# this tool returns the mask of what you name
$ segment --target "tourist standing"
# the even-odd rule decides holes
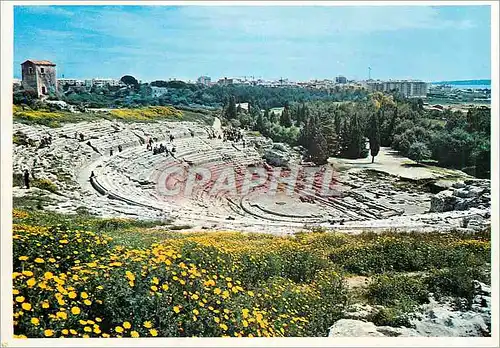
[[[28,189],[30,188],[29,183],[30,185],[30,180],[29,171],[26,169],[25,168],[23,176],[24,180],[24,184],[27,190]]]

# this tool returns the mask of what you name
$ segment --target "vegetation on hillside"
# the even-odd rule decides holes
[[[97,113],[90,113],[86,112],[80,113],[72,113],[68,111],[63,111],[51,106],[40,103],[39,108],[33,109],[27,106],[22,107],[17,105],[13,106],[13,117],[15,121],[45,125],[54,128],[59,127],[64,123],[71,123],[85,121],[92,121],[100,119],[109,119],[107,120],[117,119],[130,122],[147,122],[163,120],[189,120],[198,119],[202,120],[211,118],[206,115],[193,111],[184,111],[176,109],[171,106],[153,106],[130,109],[123,108],[121,109],[114,109]],[[19,143],[23,141],[21,138],[15,138],[15,142]]]
[[[354,300],[345,280],[352,275],[374,275],[366,289],[355,294],[357,300],[386,306],[374,315],[377,322],[392,326],[407,322],[406,315],[428,299],[430,290],[438,296],[462,297],[469,302],[473,295],[470,291],[474,279],[488,281],[487,272],[490,260],[490,231],[477,234],[395,234],[391,233],[351,235],[335,233],[302,233],[289,237],[231,232],[211,232],[184,234],[149,228],[147,223],[128,219],[100,219],[83,213],[75,216],[15,209],[13,241],[14,270],[13,277],[14,330],[17,337],[83,337],[260,336],[326,336],[332,323],[343,317],[346,306]],[[418,276],[404,275],[409,272],[419,272]]]
[[[273,114],[270,110],[262,111],[250,104],[250,112],[239,112],[229,118],[230,102],[224,109],[223,114],[231,124],[252,129],[279,142],[285,142],[291,145],[303,145],[312,160],[318,163],[325,163],[328,157],[333,156],[356,159],[368,156],[367,140],[370,144],[371,154],[374,158],[378,153],[380,146],[393,147],[403,155],[420,163],[426,160],[433,160],[443,167],[460,169],[481,178],[488,178],[490,174],[490,156],[491,110],[487,108],[474,108],[465,113],[447,110],[442,113],[424,110],[422,100],[413,100],[401,98],[395,95],[385,95],[381,93],[373,93],[369,99],[355,102],[337,103],[325,101],[286,104],[281,116]]]

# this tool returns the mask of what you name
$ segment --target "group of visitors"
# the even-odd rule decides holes
[[[170,153],[173,157],[173,153],[176,151],[175,146],[172,146],[171,150],[168,149],[167,146],[160,143],[159,146],[156,146],[155,144],[154,148],[152,148],[153,155],[165,153],[167,157],[168,157]]]
[[[243,140],[243,136],[242,131],[236,128],[228,128],[223,130],[223,141],[228,141],[226,140],[237,142],[241,140]]]
[[[83,133],[81,133],[75,132],[75,139],[79,139],[80,141],[84,141],[85,137],[84,137]]]
[[[39,148],[42,148],[51,144],[52,142],[52,136],[50,135],[46,136],[48,137],[44,136],[41,138]]]
[[[119,146],[118,144],[118,148],[117,146],[119,152],[122,152],[123,148],[121,144]],[[110,148],[110,156],[113,156],[113,148]]]

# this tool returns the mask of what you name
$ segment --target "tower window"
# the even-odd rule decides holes
[[[43,74],[45,72],[43,67],[42,69],[41,67],[41,73]]]
[[[30,66],[28,72],[29,70],[29,74],[33,74],[33,68],[31,67]]]

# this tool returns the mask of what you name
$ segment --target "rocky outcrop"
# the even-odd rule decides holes
[[[263,156],[270,165],[282,167],[283,166],[288,166],[292,157],[291,152],[286,145],[280,143],[276,143],[270,148],[265,150]]]
[[[359,311],[358,316],[351,312],[346,315],[350,319],[341,319],[330,328],[329,337],[393,337],[397,336],[406,337],[422,336],[429,337],[473,337],[490,336],[491,330],[491,288],[485,284],[475,281],[476,293],[471,309],[466,311],[455,310],[452,300],[439,302],[431,297],[428,304],[422,305],[410,321],[412,328],[402,327],[397,328],[384,326],[377,326],[371,322],[362,321],[368,318],[375,308],[367,305],[356,305],[352,308]]]
[[[451,188],[438,193],[431,198],[431,203],[430,212],[442,212],[458,210],[462,211],[474,208],[486,209],[490,207],[491,202],[490,189],[490,180],[467,180],[467,181],[454,183]]]
[[[365,322],[360,320],[348,319],[342,319],[338,321],[330,328],[329,337],[391,337],[404,336],[402,337],[420,336],[416,330],[405,328],[396,328],[385,326],[377,326],[371,322]]]

